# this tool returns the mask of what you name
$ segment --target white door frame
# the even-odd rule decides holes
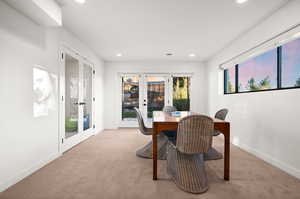
[[[126,77],[139,76],[139,107],[142,113],[145,120],[148,119],[147,116],[147,106],[143,106],[144,102],[144,99],[147,99],[147,88],[146,77],[149,76],[153,76],[164,77],[166,78],[165,93],[165,106],[169,105],[170,106],[174,105],[173,104],[173,77],[190,77],[190,81],[192,81],[192,79],[193,73],[153,73],[149,72],[143,73],[125,73],[119,72],[118,75],[118,81],[117,93],[119,93],[118,102],[117,114],[118,120],[118,127],[138,127],[138,124],[136,120],[128,121],[123,121],[122,118],[122,95],[123,90],[122,85],[122,77]],[[144,121],[148,127],[152,127],[152,121],[148,121]],[[191,91],[192,85],[191,83],[189,92],[190,94],[190,104],[192,100],[192,93]],[[147,105],[147,100],[146,103]]]
[[[94,124],[95,109],[94,92],[94,67],[93,63],[89,61],[78,53],[70,48],[66,46],[62,46],[60,53],[60,81],[59,85],[60,90],[59,101],[59,139],[59,144],[60,142],[59,149],[60,153],[64,152],[83,141],[95,133]],[[66,54],[67,54],[79,60],[79,101],[82,101],[83,79],[83,65],[84,63],[92,67],[93,75],[92,88],[93,96],[92,115],[92,121],[93,127],[86,131],[83,131],[83,106],[80,106],[78,112],[78,133],[75,135],[66,139],[65,136],[65,60]]]

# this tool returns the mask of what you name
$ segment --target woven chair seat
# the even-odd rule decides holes
[[[166,160],[167,146],[167,144],[168,140],[163,136],[157,136],[158,154],[157,152],[158,156],[157,158],[160,160]],[[151,140],[150,142],[143,147],[139,149],[136,151],[136,155],[139,157],[150,159],[154,158],[153,157],[153,153],[152,152],[153,144]]]
[[[168,113],[172,112],[177,111],[176,107],[172,106],[166,106],[163,108],[163,112],[167,112]]]
[[[215,160],[222,159],[223,157],[222,153],[218,152],[215,148],[211,147],[212,148],[209,148],[208,152],[204,154],[204,160],[206,161],[211,160]]]

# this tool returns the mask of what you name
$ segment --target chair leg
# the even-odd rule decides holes
[[[168,148],[167,157],[167,172],[172,178],[172,179],[178,187],[187,192],[194,193],[202,193],[208,190],[208,183],[204,159],[202,154],[193,154],[193,155],[181,153],[169,144],[167,150]]]
[[[167,139],[163,136],[158,136],[157,140],[158,142],[158,159],[161,160],[166,160],[167,143]],[[137,150],[136,153],[136,154],[138,157],[152,159],[152,147],[153,145],[151,140],[150,142],[143,147]]]
[[[223,157],[223,155],[214,148],[212,147],[210,148],[209,148],[208,152],[204,154],[204,160],[206,161],[211,160],[215,160],[222,159]]]

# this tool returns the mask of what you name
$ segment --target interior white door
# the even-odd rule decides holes
[[[87,138],[93,134],[94,127],[93,122],[94,117],[93,115],[94,111],[93,84],[93,70],[92,65],[85,62],[79,55],[68,50],[66,48],[62,54],[62,62],[61,83],[60,85],[62,102],[61,100],[61,115],[60,119],[61,125],[60,124],[61,134],[61,151],[63,152],[69,149]]]

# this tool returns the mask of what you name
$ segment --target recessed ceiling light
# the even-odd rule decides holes
[[[76,3],[83,4],[85,3],[85,0],[74,0]]]
[[[168,56],[172,56],[174,54],[170,53],[167,53],[164,55]]]
[[[248,1],[249,0],[236,0],[236,3],[241,4],[242,4]]]
[[[192,53],[188,55],[190,56],[188,57],[195,57],[196,55]]]
[[[116,56],[119,57],[123,56],[122,53],[117,53]]]

